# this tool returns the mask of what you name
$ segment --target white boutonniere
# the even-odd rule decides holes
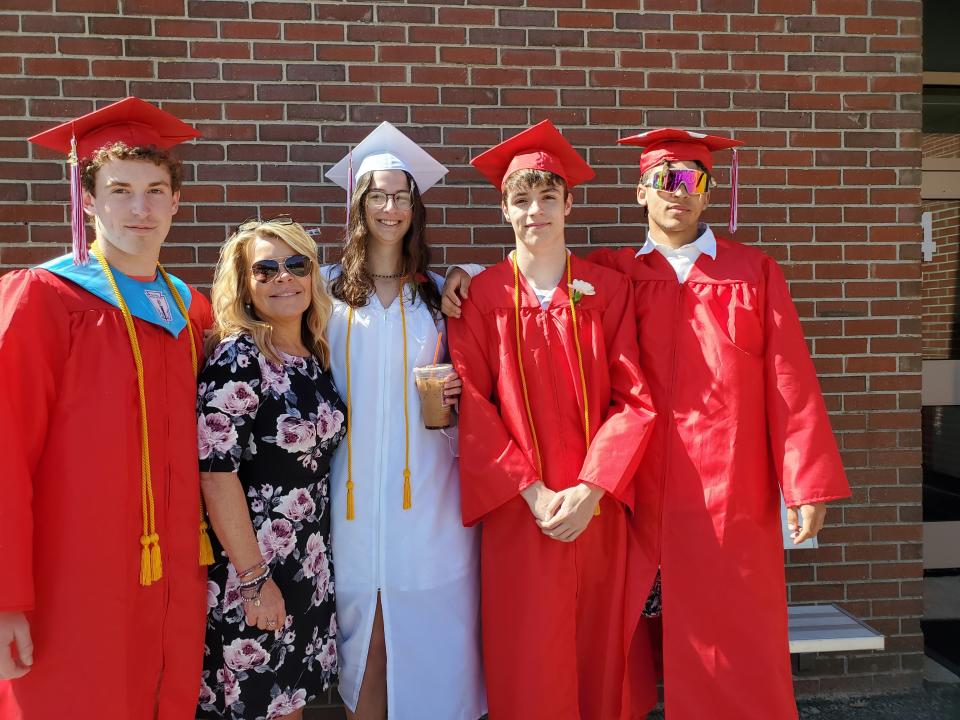
[[[583,280],[575,279],[569,284],[569,288],[572,292],[572,299],[574,304],[578,304],[584,296],[590,296],[595,295],[595,289],[592,284]]]

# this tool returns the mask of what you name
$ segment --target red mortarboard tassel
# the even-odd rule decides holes
[[[77,143],[75,135],[71,139],[71,151],[69,156],[70,170],[71,218],[72,245],[73,263],[77,265],[86,265],[89,258],[86,237],[86,230],[84,213],[82,201],[81,173],[79,160],[77,154]]]
[[[729,217],[728,229],[731,234],[735,233],[738,225],[738,153],[736,148],[732,148],[731,173],[730,219]]]

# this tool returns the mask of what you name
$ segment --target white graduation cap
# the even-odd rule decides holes
[[[447,173],[448,169],[439,163],[418,145],[390,123],[384,121],[361,141],[353,150],[326,173],[327,178],[351,193],[359,180],[365,173],[380,170],[404,170],[412,176],[421,195],[433,186]]]

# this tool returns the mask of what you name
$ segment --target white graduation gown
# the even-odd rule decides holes
[[[381,597],[387,652],[388,713],[391,720],[475,720],[486,712],[479,630],[479,536],[476,530],[464,528],[461,521],[458,468],[452,441],[440,431],[424,429],[412,368],[432,363],[438,330],[430,311],[419,299],[410,305],[409,289],[405,289],[408,365],[407,378],[403,377],[402,332],[399,298],[385,309],[374,294],[365,307],[355,308],[350,342],[351,368],[352,452],[355,520],[346,520],[347,442],[341,443],[332,465],[332,536],[338,627],[337,643],[340,666],[339,692],[347,706],[355,710],[365,669],[378,589]],[[346,401],[345,359],[348,306],[334,298],[334,310],[328,326],[332,370],[337,387]],[[412,508],[403,510],[404,427],[403,382],[408,392]],[[328,279],[341,269],[323,268]]]

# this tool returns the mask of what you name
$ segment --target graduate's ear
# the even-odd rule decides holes
[[[507,207],[507,201],[505,197],[501,203],[501,208],[503,217],[505,221],[509,224],[511,223]]]
[[[95,217],[95,199],[92,193],[83,189],[81,203],[85,214],[92,218]]]
[[[565,203],[564,216],[569,216],[572,209],[573,203],[573,196],[572,192],[568,191],[566,192]]]
[[[179,209],[180,191],[178,190],[172,194],[172,214],[176,214]]]
[[[637,201],[640,206],[646,208],[647,201],[646,198],[647,189],[642,183],[638,183],[637,190]]]

